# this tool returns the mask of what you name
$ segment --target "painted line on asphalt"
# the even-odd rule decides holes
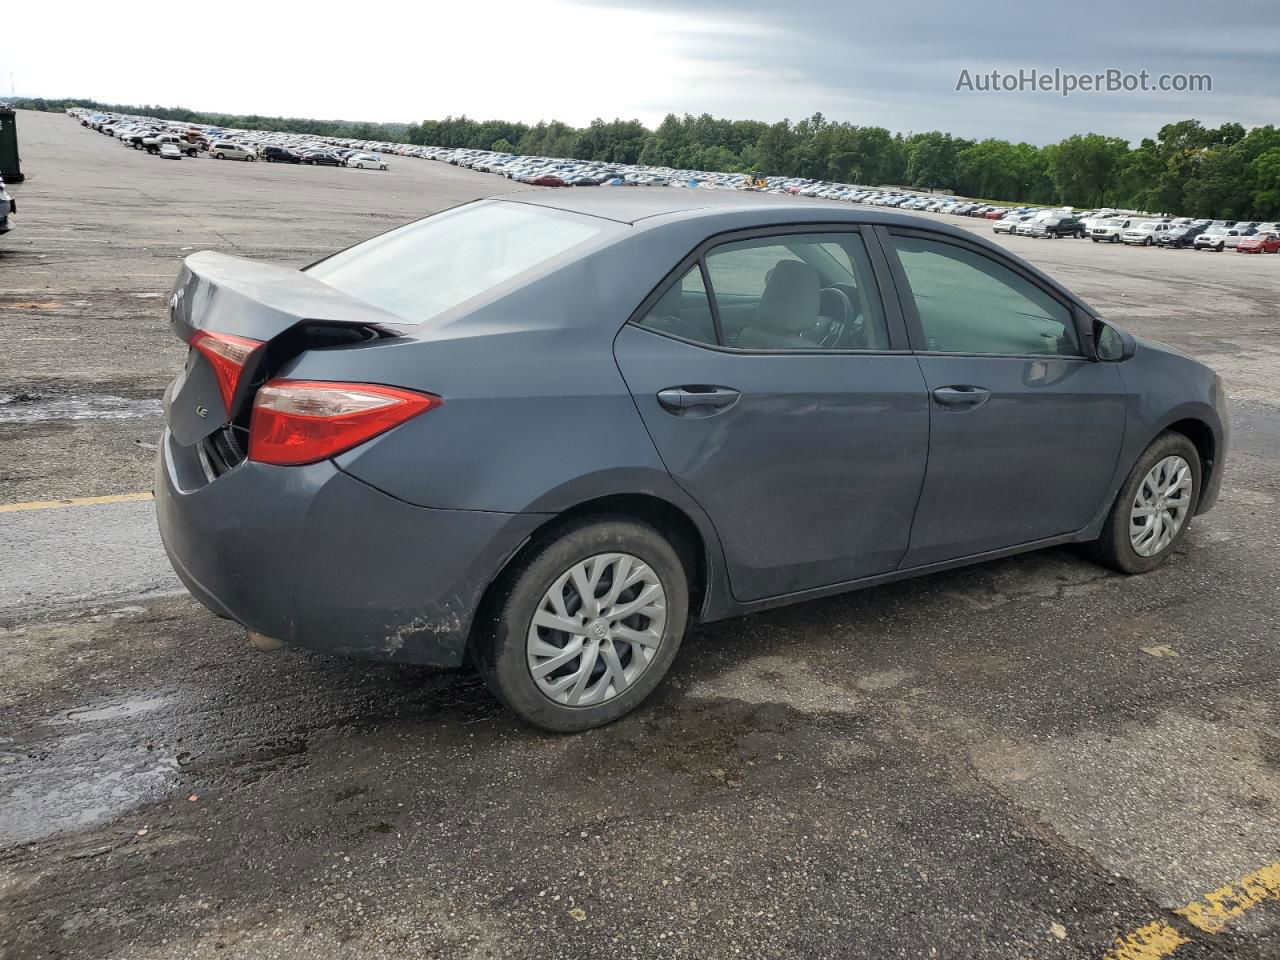
[[[1280,861],[1256,870],[1240,879],[1236,884],[1229,884],[1207,894],[1201,899],[1174,911],[1188,923],[1205,933],[1216,934],[1222,931],[1229,922],[1254,907],[1268,901],[1280,901]],[[1132,931],[1128,936],[1116,941],[1115,946],[1105,954],[1104,960],[1166,960],[1183,944],[1191,941],[1169,923],[1158,920]]]
[[[0,504],[0,513],[8,513],[69,507],[76,507],[106,504],[144,501],[151,500],[153,496],[149,491],[125,494],[91,497],[70,498],[9,504]]]

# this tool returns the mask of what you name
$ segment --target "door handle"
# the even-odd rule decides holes
[[[658,391],[657,398],[660,405],[669,412],[682,416],[705,416],[733,406],[740,397],[740,392],[729,387],[698,385],[687,385],[680,387],[672,387]]]
[[[974,409],[984,404],[990,397],[990,391],[984,388],[972,385],[954,385],[938,388],[933,391],[933,397],[937,403],[944,406],[962,409]]]

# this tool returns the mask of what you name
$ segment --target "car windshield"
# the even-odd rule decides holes
[[[510,201],[464,205],[407,225],[360,244],[307,268],[309,275],[341,291],[386,310],[409,323],[421,324],[602,233],[606,221],[544,210]]]
[[[1136,229],[1141,230],[1154,230],[1157,226],[1157,222],[1145,222],[1138,225]]]

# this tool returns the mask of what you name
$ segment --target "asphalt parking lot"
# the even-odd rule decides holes
[[[661,691],[636,713],[594,734],[553,738],[518,726],[468,674],[343,661],[292,649],[264,655],[178,590],[154,536],[148,490],[161,391],[184,356],[162,308],[181,256],[205,248],[300,265],[371,234],[460,201],[512,189],[509,181],[424,160],[399,159],[383,172],[147,157],[58,115],[19,113],[27,183],[15,186],[20,226],[0,241],[0,955],[16,958],[323,957],[602,957],[1277,958],[1280,942],[1280,257],[1118,248],[1071,240],[1000,239],[1078,291],[1118,324],[1170,343],[1218,369],[1232,394],[1233,441],[1220,506],[1197,521],[1179,556],[1150,576],[1123,579],[1065,550],[1047,551],[695,629]],[[986,234],[989,223],[953,218]]]

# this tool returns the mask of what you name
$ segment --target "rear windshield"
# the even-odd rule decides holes
[[[401,227],[341,252],[307,269],[309,275],[339,290],[389,312],[412,324],[423,323],[600,234],[606,222],[508,202],[467,204]]]

